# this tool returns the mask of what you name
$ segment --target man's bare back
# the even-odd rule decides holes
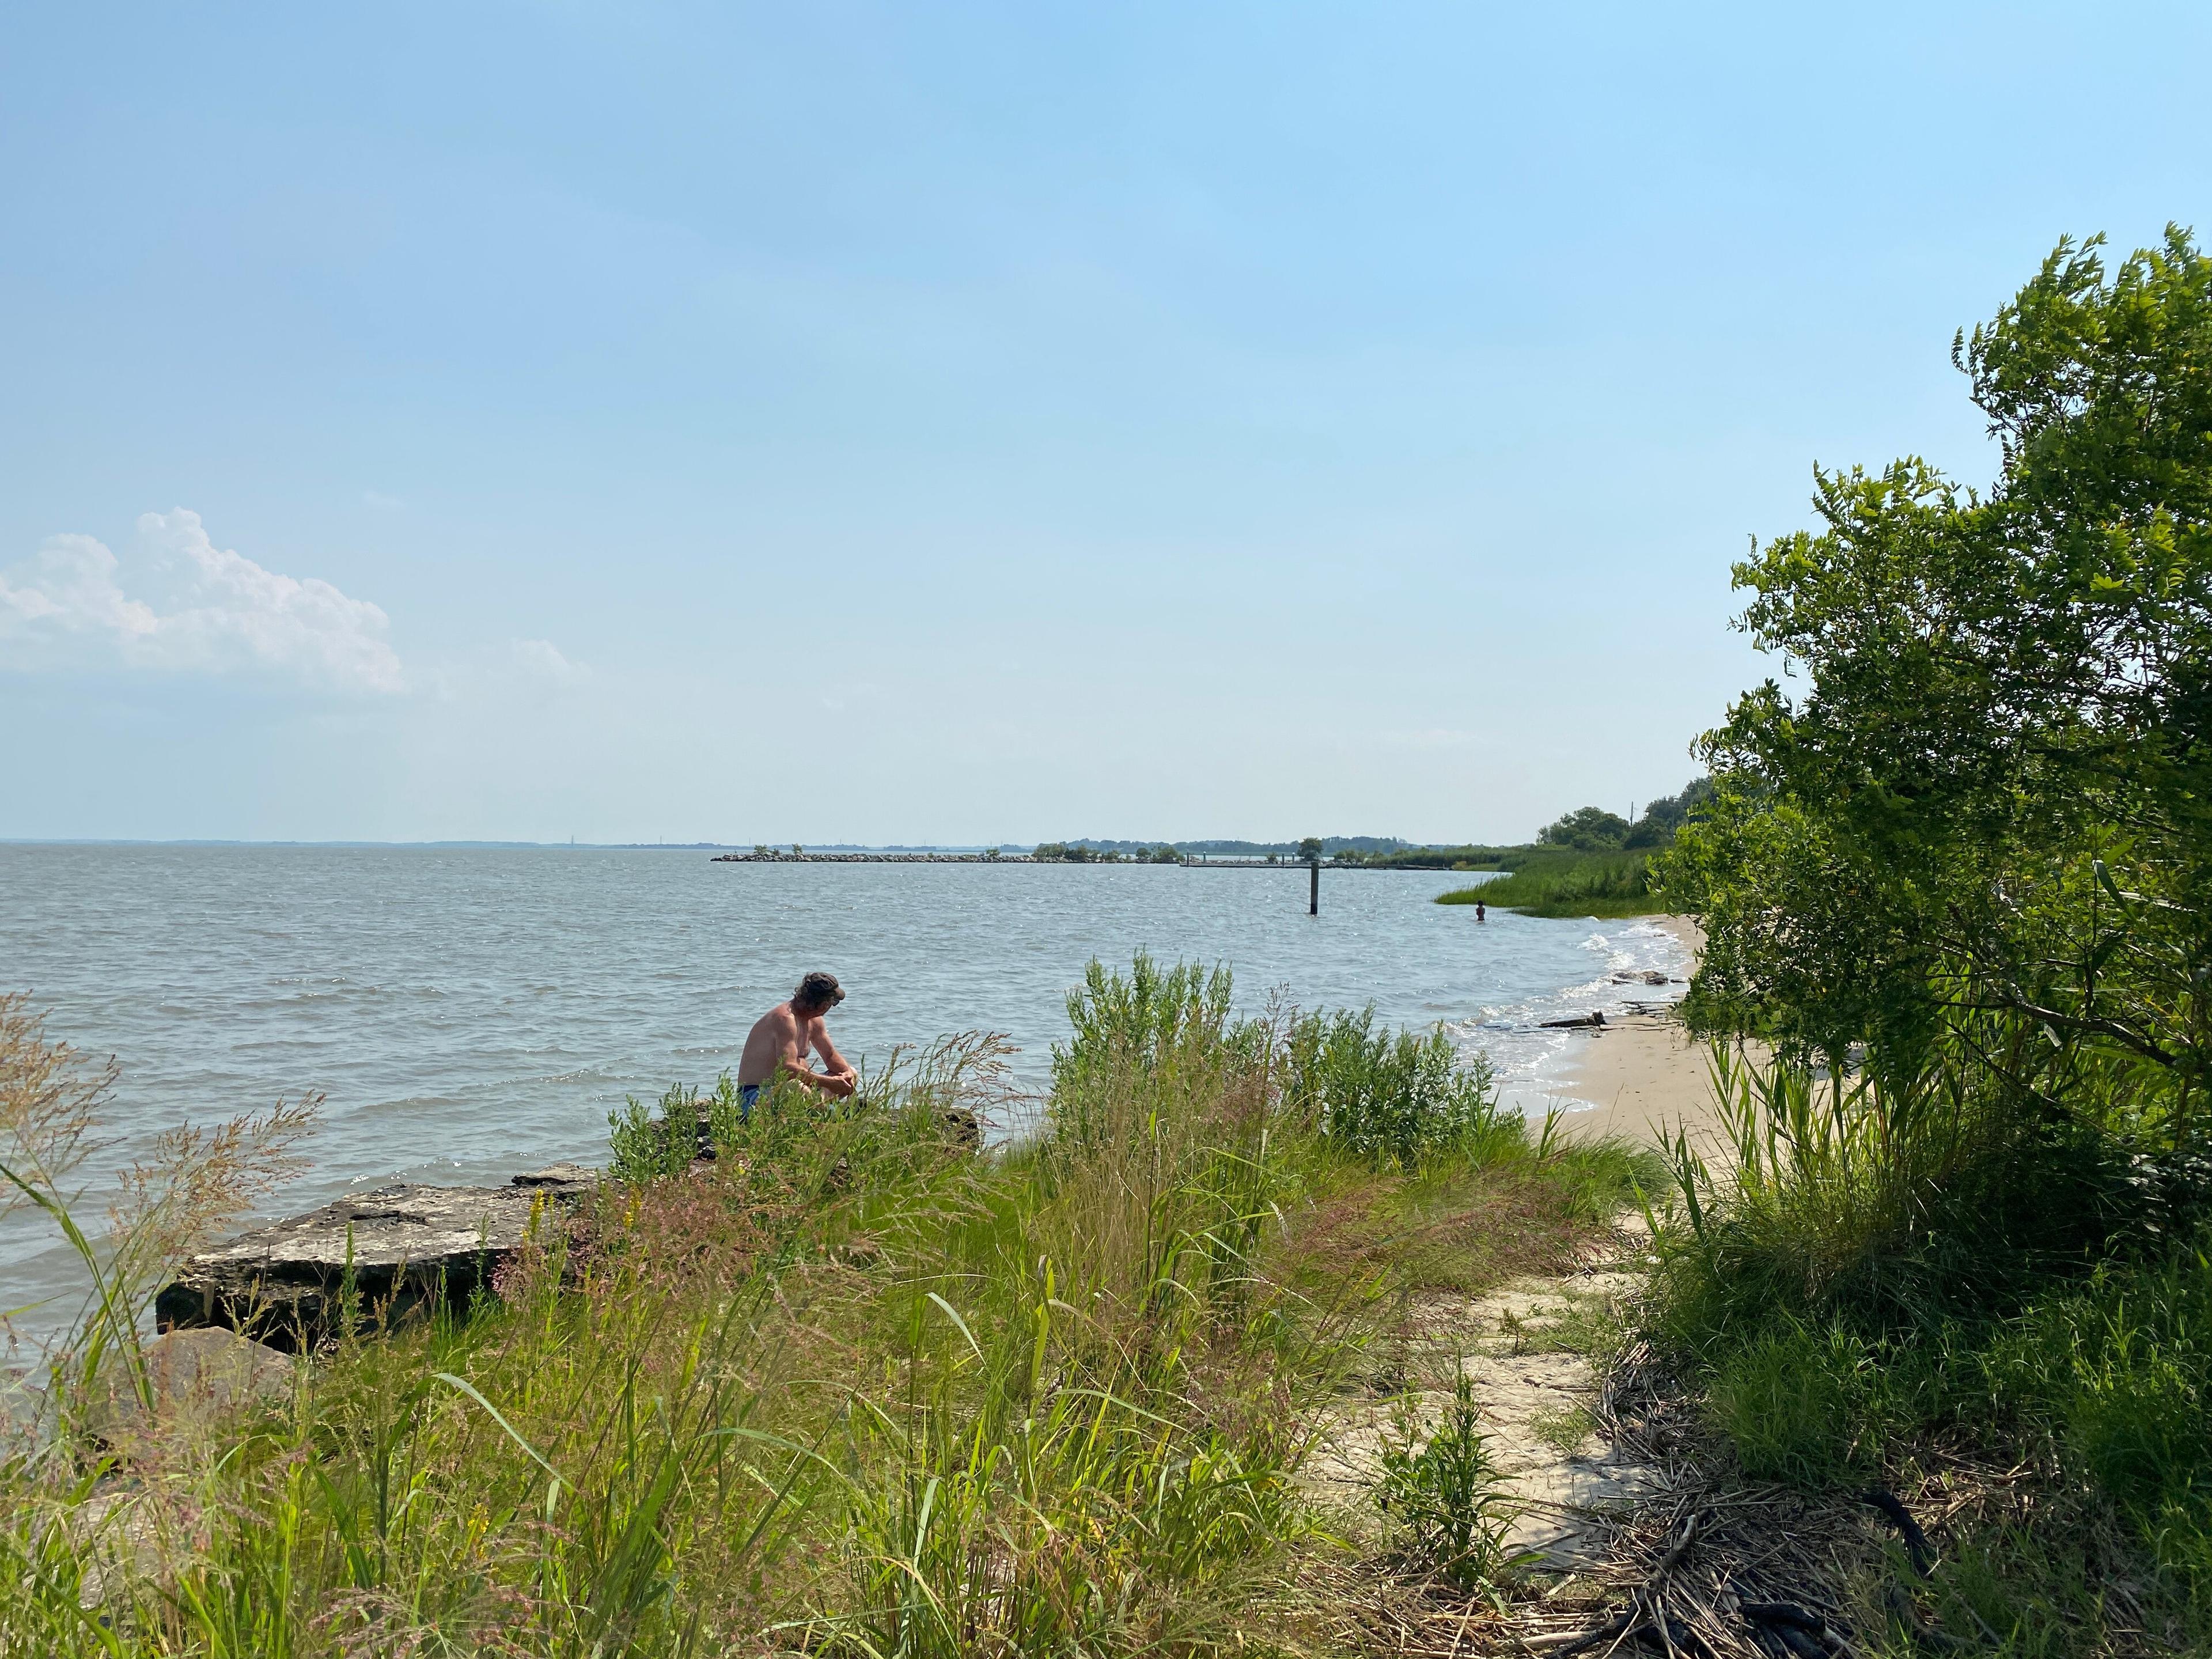
[[[753,1025],[744,1046],[737,1079],[749,1108],[758,1090],[774,1081],[780,1072],[804,1086],[832,1098],[850,1096],[858,1084],[855,1070],[836,1050],[827,1032],[823,1016],[844,997],[835,978],[824,973],[809,973],[793,998],[773,1007]],[[825,1069],[817,1073],[806,1064],[809,1051],[820,1058]]]

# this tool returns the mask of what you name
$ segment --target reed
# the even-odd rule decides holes
[[[1651,882],[1647,854],[1640,852],[1588,852],[1565,848],[1519,848],[1507,862],[1508,872],[1488,882],[1439,896],[1437,903],[1458,905],[1483,904],[1539,916],[1613,918],[1662,913],[1668,906]]]
[[[388,1326],[374,1308],[300,1373],[291,1396],[140,1449],[125,1468],[58,1410],[0,1466],[0,1651],[208,1655],[817,1653],[872,1656],[1221,1649],[1291,1616],[1302,1552],[1334,1550],[1295,1478],[1322,1411],[1405,1285],[1561,1257],[1629,1192],[1618,1151],[1570,1149],[1489,1112],[1480,1087],[1434,1075],[1433,1046],[1351,1022],[1231,1018],[1226,975],[1139,960],[1126,975],[1094,969],[1075,996],[1036,1133],[975,1157],[947,1144],[948,1110],[1006,1105],[1003,1042],[974,1033],[899,1057],[866,1083],[866,1105],[824,1111],[794,1091],[775,1091],[746,1124],[716,1119],[716,1164],[605,1183],[572,1220],[553,1212],[478,1305]],[[1393,1077],[1426,1103],[1392,1099]]]
[[[1985,1015],[1893,1068],[1878,1053],[1852,1077],[1717,1048],[1713,1073],[1721,1129],[1712,1144],[1679,1138],[1672,1153],[1678,1208],[1658,1231],[1651,1329],[1700,1385],[1705,1413],[1753,1478],[1829,1489],[1910,1484],[1924,1460],[1970,1455],[2042,1474],[2045,1498],[2034,1528],[1961,1526],[1960,1572],[1938,1586],[1958,1629],[2012,1629],[2023,1650],[2101,1651],[2115,1620],[2142,1620],[2191,1651],[2212,1641],[2212,1256],[2203,1170],[2173,1182],[2172,1137],[2189,1127],[2157,1109],[2137,1066],[2069,1054],[2006,1015]],[[2138,1576],[2131,1609],[2110,1609],[2068,1560]]]

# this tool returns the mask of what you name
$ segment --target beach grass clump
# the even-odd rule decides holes
[[[1648,854],[1639,851],[1587,851],[1565,848],[1537,848],[1519,851],[1510,857],[1509,872],[1486,882],[1438,896],[1437,903],[1459,905],[1481,904],[1543,917],[1609,919],[1662,913],[1669,908],[1652,881]]]
[[[1844,1494],[1877,1486],[1911,1487],[1923,1468],[1958,1457],[2034,1474],[2039,1496],[2032,1526],[2011,1517],[1962,1528],[1952,1541],[1962,1566],[1936,1588],[1960,1626],[2045,1632],[2021,1650],[2100,1651],[2100,1572],[2130,1574],[2136,1603],[2124,1613],[2185,1644],[2212,1643],[2212,1231],[2202,1194],[2160,1176],[2160,1121],[2085,1087],[2064,1116],[2027,1111],[1967,1056],[1941,1052],[1923,1073],[1838,1079],[1778,1058],[1754,1066],[1723,1054],[1717,1066],[1722,1144],[1676,1143],[1677,1212],[1659,1233],[1650,1330],[1697,1381],[1705,1414],[1751,1478]]]
[[[1226,975],[1146,960],[1086,975],[1034,1133],[975,1152],[946,1131],[949,1116],[1005,1101],[1004,1042],[974,1033],[898,1058],[835,1107],[787,1086],[769,1092],[747,1121],[708,1109],[718,1158],[672,1171],[660,1149],[696,1135],[697,1097],[678,1091],[676,1137],[632,1112],[611,1130],[620,1167],[571,1214],[549,1206],[487,1294],[399,1319],[365,1306],[272,1397],[116,1449],[67,1410],[84,1368],[58,1367],[51,1409],[0,1459],[0,1651],[210,1655],[804,1653],[863,1656],[1217,1650],[1285,1639],[1307,1613],[1297,1564],[1334,1545],[1297,1474],[1331,1402],[1411,1288],[1565,1261],[1596,1224],[1591,1194],[1627,1198],[1615,1153],[1569,1147],[1483,1115],[1468,1088],[1436,1076],[1432,1047],[1352,1023],[1233,1016]],[[1421,1130],[1352,1136],[1333,1115]],[[1388,1099],[1391,1078],[1424,1096],[1414,1104]],[[1443,1449],[1420,1466],[1464,1474]]]

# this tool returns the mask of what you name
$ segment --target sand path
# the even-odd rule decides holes
[[[1534,1570],[1569,1574],[1595,1565],[1616,1521],[1650,1492],[1656,1474],[1618,1453],[1595,1433],[1596,1379],[1592,1360],[1641,1283],[1650,1238],[1642,1217],[1634,1214],[1574,1273],[1516,1279],[1478,1296],[1435,1295],[1412,1309],[1399,1347],[1385,1359],[1368,1396],[1345,1401],[1328,1425],[1305,1478],[1340,1510],[1352,1534],[1380,1538],[1373,1492],[1385,1439],[1410,1427],[1425,1437],[1452,1402],[1454,1371],[1463,1370],[1473,1382],[1490,1455],[1510,1507],[1505,1544]],[[1562,1126],[1577,1136],[1618,1135],[1644,1146],[1665,1146],[1684,1127],[1695,1143],[1705,1139],[1715,1121],[1706,1054],[1671,1014],[1633,1015],[1580,1037],[1564,1073],[1567,1090],[1595,1108],[1567,1115]],[[1703,935],[1688,918],[1658,918],[1695,954]]]
[[[1589,1355],[1620,1316],[1625,1300],[1639,1285],[1646,1236],[1638,1217],[1574,1273],[1518,1279],[1477,1296],[1437,1294],[1413,1306],[1398,1342],[1385,1352],[1369,1395],[1340,1404],[1305,1473],[1311,1488],[1340,1512],[1348,1534],[1381,1540],[1374,1492],[1385,1441],[1408,1430],[1425,1437],[1453,1401],[1455,1372],[1468,1376],[1506,1508],[1505,1547],[1529,1566],[1565,1574],[1595,1563],[1592,1522],[1632,1507],[1649,1483],[1650,1472],[1619,1456],[1596,1436],[1591,1410],[1596,1385]]]

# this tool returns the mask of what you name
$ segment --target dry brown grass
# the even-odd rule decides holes
[[[0,1191],[0,1218],[37,1200],[38,1188],[61,1189],[93,1148],[88,1139],[112,1097],[120,1068],[113,1058],[95,1065],[69,1045],[46,1040],[43,1015],[33,1012],[26,994],[0,994],[0,1164],[8,1170],[6,1188]]]

